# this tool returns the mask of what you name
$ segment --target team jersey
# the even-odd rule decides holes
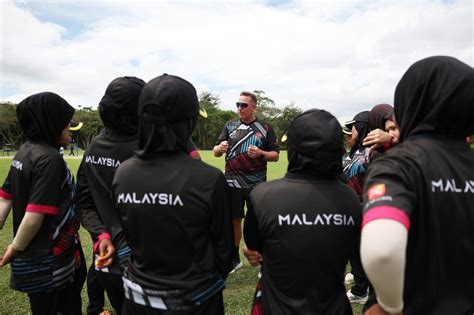
[[[350,161],[343,160],[344,169],[343,167],[343,173],[348,186],[356,193],[360,201],[362,201],[364,183],[367,170],[371,162],[382,154],[378,151],[368,149],[370,148],[360,147],[350,158],[349,156]]]
[[[0,196],[12,200],[13,214],[13,232],[15,236],[26,212],[34,212],[46,214],[39,230],[27,247],[16,256],[11,262],[12,276],[12,287],[17,290],[28,293],[45,292],[58,289],[73,281],[75,255],[78,255],[79,238],[77,233],[79,224],[73,202],[75,191],[74,179],[65,162],[57,150],[51,146],[27,141],[18,151],[14,157],[6,180],[0,190]]]
[[[224,176],[219,170],[180,152],[158,152],[151,158],[144,159],[134,156],[123,163],[117,171],[113,183],[113,196],[120,214],[126,238],[132,251],[124,280],[126,298],[137,303],[159,309],[178,310],[191,309],[221,291],[224,286],[224,280],[231,268],[233,243],[233,234],[230,205],[227,198],[228,190]]]
[[[274,151],[279,152],[279,147],[276,135],[272,127],[267,123],[257,119],[248,125],[238,120],[234,120],[226,123],[215,145],[217,145],[224,141],[229,141],[229,146],[226,155],[225,175],[228,185],[235,188],[253,188],[258,184],[266,181],[267,165],[267,161],[261,158],[251,158],[248,154],[248,150],[251,145],[256,146],[265,151]]]
[[[363,225],[375,219],[390,219],[398,221],[409,230],[406,257],[404,299],[404,314],[472,314],[474,310],[474,152],[463,140],[457,141],[417,136],[416,140],[408,140],[390,150],[372,164],[368,172],[365,188],[365,201]]]
[[[344,273],[347,262],[359,238],[361,215],[360,204],[355,194],[338,179],[320,179],[310,176],[287,173],[283,179],[263,183],[252,190],[251,199],[254,206],[254,213],[248,211],[244,228],[244,235],[247,246],[263,254],[262,277],[257,292],[252,314],[352,314],[351,307],[346,295],[344,284]]]
[[[138,146],[138,139],[136,135],[121,135],[109,133],[104,129],[91,143],[84,154],[83,159],[78,172],[78,186],[77,207],[80,214],[82,225],[89,231],[95,244],[94,249],[94,253],[103,237],[109,237],[112,239],[117,251],[112,267],[100,269],[101,271],[121,274],[130,254],[130,249],[127,244],[123,234],[120,219],[114,201],[111,196],[111,189],[113,178],[117,169],[120,164],[133,155]]]

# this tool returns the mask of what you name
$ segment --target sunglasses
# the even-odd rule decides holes
[[[250,105],[246,104],[248,103],[238,102],[236,104],[237,109],[238,108],[244,109],[246,108]]]

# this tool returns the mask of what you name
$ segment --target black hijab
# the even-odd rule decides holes
[[[363,111],[357,114],[356,114],[351,122],[355,128],[358,134],[358,137],[356,143],[351,149],[349,155],[351,158],[357,150],[362,147],[363,147],[362,143],[365,138],[369,132],[370,131],[368,125],[369,111]]]
[[[368,118],[368,125],[370,130],[381,129],[381,130],[385,130],[385,124],[386,120],[390,119],[391,121],[393,114],[393,108],[391,105],[385,104],[379,104],[377,105],[376,105],[370,110]]]
[[[340,124],[335,117],[325,110],[313,109],[304,112],[296,117],[291,124],[288,131],[288,172],[292,173],[309,174],[320,177],[334,177],[342,172],[342,157],[345,151],[343,144],[343,137]]]
[[[412,136],[423,134],[435,134],[463,139],[467,136],[474,133],[474,71],[472,67],[454,58],[445,56],[436,56],[421,60],[412,65],[402,77],[395,90],[395,118],[400,127],[400,141]]]
[[[74,108],[66,102],[63,98],[56,94],[51,92],[45,92],[32,95],[21,101],[17,108],[17,115],[20,125],[24,132],[27,139],[33,142],[43,142],[55,148],[59,149],[58,142],[62,132],[69,124],[74,114]]]
[[[179,77],[165,74],[153,79],[145,85],[141,93],[138,110],[139,122],[139,149],[136,153],[141,157],[146,157],[154,153],[161,152],[185,151],[190,137],[194,129],[199,111],[199,103],[196,91],[192,84]]]
[[[134,77],[120,77],[113,80],[108,86],[102,99],[99,104],[99,112],[105,127],[108,132],[130,135],[136,135],[138,131],[138,117],[137,113],[138,109],[138,103],[141,91],[145,84],[144,80]]]

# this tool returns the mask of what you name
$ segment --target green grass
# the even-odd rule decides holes
[[[250,266],[246,260],[241,254],[244,265],[242,270],[229,276],[226,282],[226,288],[224,291],[224,297],[226,314],[249,314],[257,278],[258,269]],[[8,265],[7,267],[0,269],[0,314],[29,314],[29,303],[26,294],[11,290],[9,286],[10,270]],[[285,174],[287,166],[287,158],[286,151],[282,151],[280,155],[280,161],[276,163],[268,163],[268,180],[281,178]],[[4,227],[0,232],[0,252],[3,252],[6,247],[12,240],[12,223],[10,215]],[[220,169],[224,170],[224,158],[216,158],[212,155],[212,151],[200,151],[203,161]],[[90,256],[92,246],[90,236],[83,228],[80,232],[82,245],[85,253],[88,266],[90,265]],[[6,176],[9,169],[12,156],[0,159],[0,185]],[[78,158],[69,158],[66,150],[65,159],[72,172],[76,174],[78,168],[81,160]],[[82,293],[83,299],[83,308],[84,312],[87,305],[87,293],[86,295],[85,285]],[[361,307],[353,304],[354,314],[361,314]]]

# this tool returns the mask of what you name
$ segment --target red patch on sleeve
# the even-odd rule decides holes
[[[367,192],[368,200],[370,201],[381,197],[385,195],[386,189],[385,184],[381,183],[383,184],[377,184],[370,187]]]

